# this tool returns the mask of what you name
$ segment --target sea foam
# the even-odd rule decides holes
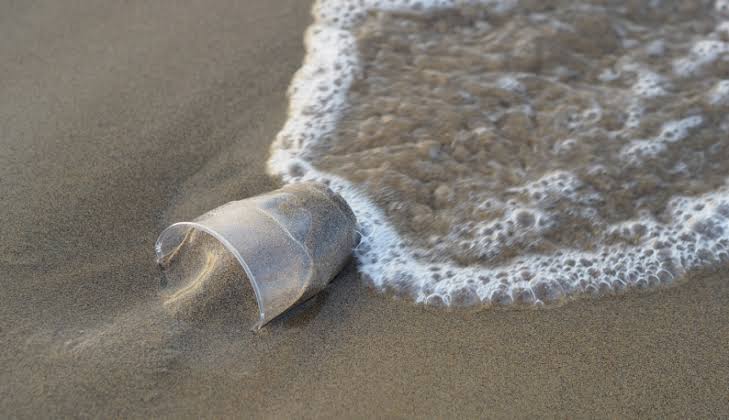
[[[320,0],[313,6],[314,23],[306,30],[306,59],[289,87],[289,118],[273,143],[267,170],[287,182],[314,180],[324,182],[343,196],[356,214],[362,239],[355,252],[359,270],[377,289],[403,295],[425,304],[456,306],[521,303],[533,305],[554,304],[572,297],[613,293],[630,288],[649,288],[676,283],[689,271],[729,262],[729,185],[710,154],[727,154],[718,136],[729,121],[717,121],[727,110],[726,82],[718,79],[710,67],[726,61],[729,48],[722,38],[719,20],[712,31],[687,41],[682,50],[658,36],[639,40],[645,29],[624,20],[607,29],[621,38],[620,45],[580,45],[581,22],[563,21],[530,2],[511,0],[355,0]],[[363,138],[344,138],[340,125],[355,106],[349,98],[353,85],[371,76],[359,48],[363,38],[378,38],[378,15],[403,15],[390,23],[414,40],[412,16],[431,16],[453,10],[475,11],[477,17],[459,30],[448,26],[448,18],[435,22],[434,33],[452,30],[467,39],[518,35],[524,39],[509,41],[515,54],[505,63],[500,56],[458,43],[449,47],[455,56],[480,62],[485,79],[471,86],[466,73],[462,85],[475,88],[442,93],[457,103],[473,104],[483,83],[494,85],[485,95],[503,95],[506,109],[483,109],[487,123],[465,128],[444,142],[437,138],[412,144],[412,160],[433,161],[424,173],[416,167],[400,179],[408,186],[380,188],[371,168],[381,164],[387,173],[397,172],[397,164],[387,160],[401,152],[398,136],[382,130],[420,135],[389,108],[402,110],[407,103],[381,101],[382,116],[348,122],[354,129],[345,133]],[[535,159],[584,159],[580,167],[556,164],[535,173],[486,157],[481,161],[485,174],[504,173],[503,177],[460,176],[458,162],[468,162],[479,152],[459,145],[494,135],[493,123],[501,134],[521,139],[528,122],[541,118],[532,97],[535,74],[544,80],[539,94],[564,87],[584,104],[565,113],[564,126],[544,134],[572,133],[572,137],[551,138],[550,156],[535,153]],[[549,70],[533,60],[540,35],[511,22],[522,8],[527,20],[553,36],[577,44],[574,65],[580,67],[580,59],[597,63],[576,70],[556,56]],[[439,89],[460,72],[444,55],[429,54],[426,41],[415,60],[403,65],[418,67],[419,77]],[[692,105],[656,112],[657,103],[681,89],[684,84],[705,94]],[[589,48],[624,48],[624,55],[608,67],[589,55]],[[602,7],[585,4],[564,13],[612,17]],[[573,82],[580,72],[591,72],[604,91]],[[726,1],[719,0],[694,14],[725,13]],[[425,186],[426,205],[408,198],[410,190]],[[688,159],[673,158],[701,131]],[[651,165],[664,165],[662,178],[651,181]],[[619,123],[611,122],[611,107],[626,113]],[[429,171],[453,182],[432,182]],[[653,188],[650,200],[640,197],[645,188]],[[336,144],[347,153],[328,155]],[[638,168],[642,177],[620,174]],[[359,168],[358,161],[378,161]],[[384,138],[383,144],[371,144],[374,138]],[[619,209],[605,215],[604,206]],[[704,186],[690,184],[697,176]],[[457,204],[462,191],[467,203]],[[645,120],[654,113],[664,119]],[[691,79],[698,74],[707,82]],[[611,94],[620,98],[613,106]],[[555,2],[559,8],[570,2]],[[654,193],[668,187],[665,194]]]

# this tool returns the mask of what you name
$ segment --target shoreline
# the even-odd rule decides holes
[[[264,174],[270,143],[285,121],[287,86],[304,57],[303,34],[310,21],[309,4],[292,0],[254,4],[223,0],[212,3],[142,2],[105,8],[90,2],[61,6],[49,1],[22,7],[0,6],[1,15],[14,22],[0,28],[0,65],[9,70],[0,80],[1,149],[7,152],[0,167],[0,213],[8,217],[0,227],[0,268],[4,272],[0,302],[0,339],[7,348],[0,357],[0,413],[5,417],[325,417],[660,417],[717,417],[729,415],[729,269],[694,274],[687,282],[663,290],[576,301],[551,309],[455,311],[428,309],[378,294],[365,285],[351,262],[326,291],[253,334],[242,321],[241,304],[231,299],[202,318],[180,321],[162,310],[157,294],[160,275],[154,263],[154,239],[169,222],[191,218],[222,203],[274,189],[278,182]]]

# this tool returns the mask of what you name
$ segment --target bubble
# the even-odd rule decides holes
[[[532,289],[535,296],[538,300],[543,302],[546,304],[551,304],[558,303],[562,299],[563,295],[562,289],[557,282],[538,282]]]
[[[467,307],[472,306],[481,302],[476,292],[472,288],[468,287],[463,287],[456,289],[450,293],[450,298],[449,300],[450,306],[457,307]]]
[[[442,296],[441,296],[437,294],[433,294],[429,296],[428,296],[425,301],[426,304],[431,306],[438,307],[445,306],[445,301]]]
[[[490,295],[490,300],[493,304],[498,305],[510,305],[513,301],[511,294],[509,292],[502,289],[497,289]]]

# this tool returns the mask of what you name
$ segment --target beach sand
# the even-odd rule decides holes
[[[269,145],[286,118],[286,88],[303,57],[303,32],[310,21],[308,2],[297,0],[257,1],[45,1],[9,1],[0,6],[0,305],[0,417],[72,417],[508,417],[549,416],[592,417],[716,417],[729,415],[729,270],[696,274],[685,284],[657,292],[575,302],[550,310],[488,310],[472,313],[426,309],[374,293],[359,278],[352,264],[320,295],[254,334],[242,320],[240,306],[234,298],[193,319],[178,320],[160,307],[160,273],[154,262],[154,240],[170,222],[188,219],[228,201],[271,190],[278,184],[263,173]]]

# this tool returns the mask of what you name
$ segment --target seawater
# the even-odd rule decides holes
[[[685,278],[688,271],[729,263],[729,0],[642,0],[638,1],[498,0],[469,1],[447,0],[319,0],[312,9],[315,21],[306,34],[306,59],[291,83],[289,118],[273,144],[268,169],[286,182],[317,180],[327,183],[347,200],[358,218],[362,240],[355,252],[360,270],[375,287],[433,305],[464,306],[519,303],[529,305],[555,304],[580,295],[601,295],[673,284]]]

